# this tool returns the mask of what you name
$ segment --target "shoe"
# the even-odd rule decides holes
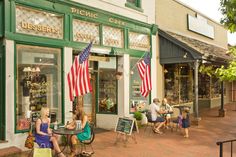
[[[59,157],[67,157],[61,152],[60,152],[56,155]]]
[[[153,131],[158,134],[162,134],[164,133],[158,130]]]
[[[188,135],[184,135],[184,138],[189,138],[189,136]]]

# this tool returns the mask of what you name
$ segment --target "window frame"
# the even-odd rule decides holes
[[[135,0],[135,2],[133,3],[126,1],[125,6],[132,9],[136,10],[140,12],[143,12],[142,5],[141,6],[142,2],[141,0]]]

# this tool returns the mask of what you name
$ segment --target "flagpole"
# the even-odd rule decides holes
[[[144,56],[148,53],[150,52],[145,52],[134,65],[130,70],[131,71],[132,71],[138,62],[142,59],[143,59]]]

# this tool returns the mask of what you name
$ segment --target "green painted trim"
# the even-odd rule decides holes
[[[16,19],[15,21],[16,18],[15,14],[16,16],[15,10],[16,12],[15,8],[16,6],[14,2],[13,4],[13,1],[10,2],[11,6],[11,17],[13,17],[9,20],[11,21],[10,30],[12,32],[16,32]]]
[[[5,17],[4,20],[4,26],[5,32],[10,32],[10,26],[11,26],[9,18],[10,20],[11,18],[11,13],[10,2],[7,0],[3,1],[5,2],[5,6],[3,7],[5,7],[4,12]]]
[[[124,32],[124,48],[127,49],[128,49],[129,45],[129,38],[128,33],[128,29],[125,29]]]
[[[22,130],[18,131],[17,128],[17,114],[16,107],[17,109],[16,102],[17,104],[16,100],[17,101],[16,97],[17,99],[16,88],[16,78],[17,74],[16,72],[17,68],[16,70],[17,57],[15,56],[17,56],[16,52],[17,54],[16,45],[17,45],[15,41],[14,44],[14,72],[13,76],[14,74],[14,80],[13,78],[14,82],[14,116],[13,114],[14,118],[14,132],[16,133],[20,133],[28,131],[26,130]]]
[[[64,95],[65,97],[64,84],[64,80],[66,76],[66,73],[64,73],[64,52],[65,52],[63,48],[59,48],[61,49],[61,71],[60,69],[61,75],[61,109],[62,119],[61,121],[64,126],[65,122],[65,113],[64,115],[65,110]]]
[[[3,80],[0,83],[1,88],[0,95],[0,121],[1,119],[0,125],[2,126],[1,131],[0,141],[1,140],[5,140],[6,138],[6,107],[6,78],[6,60],[6,50],[5,48],[3,39],[1,39],[0,42],[0,53],[1,57],[0,68],[0,80]]]
[[[88,19],[102,23],[107,24],[112,22],[109,22],[109,18],[114,18],[126,22],[124,23],[128,24],[121,27],[126,27],[137,28],[137,30],[139,30],[143,28],[148,28],[150,31],[150,29],[152,25],[147,23],[141,22],[137,20],[133,19],[120,15],[119,15],[106,11],[93,7],[78,3],[74,2],[75,1],[54,0],[55,3],[49,2],[51,1],[39,0],[33,0],[29,1],[19,0],[15,0],[15,2],[21,4],[19,3],[26,5],[45,9],[50,10],[54,12],[59,12],[65,14],[71,14],[78,17]],[[89,17],[85,17],[78,14],[74,13],[71,12],[71,7],[73,7],[77,9],[81,9],[90,11],[90,12],[99,14],[99,16],[97,19]],[[115,26],[118,24],[114,24]]]
[[[100,45],[103,45],[103,25],[101,23],[99,26],[99,33]]]
[[[69,33],[73,30],[70,28],[71,24],[70,26],[70,21],[71,17],[69,15],[65,15],[64,18],[64,26],[63,24],[64,32],[63,30],[64,34],[63,32],[64,36],[63,39],[67,41],[70,41],[70,34],[72,33]]]
[[[140,7],[138,7],[133,4],[129,2],[126,2],[125,5],[127,7],[135,10],[140,12],[144,12],[144,10]]]
[[[0,37],[4,36],[3,35],[4,29],[3,21],[4,23],[4,6],[2,5],[4,5],[2,1],[0,1],[0,17],[3,17],[1,18],[0,19]]]
[[[151,28],[151,33],[152,35],[156,35],[158,31],[158,25],[154,24],[153,24]]]

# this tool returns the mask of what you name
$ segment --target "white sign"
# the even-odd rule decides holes
[[[210,25],[207,23],[207,19],[197,14],[197,15],[198,16],[194,17],[190,15],[188,15],[188,29],[192,31],[208,37],[214,39],[214,27]]]

